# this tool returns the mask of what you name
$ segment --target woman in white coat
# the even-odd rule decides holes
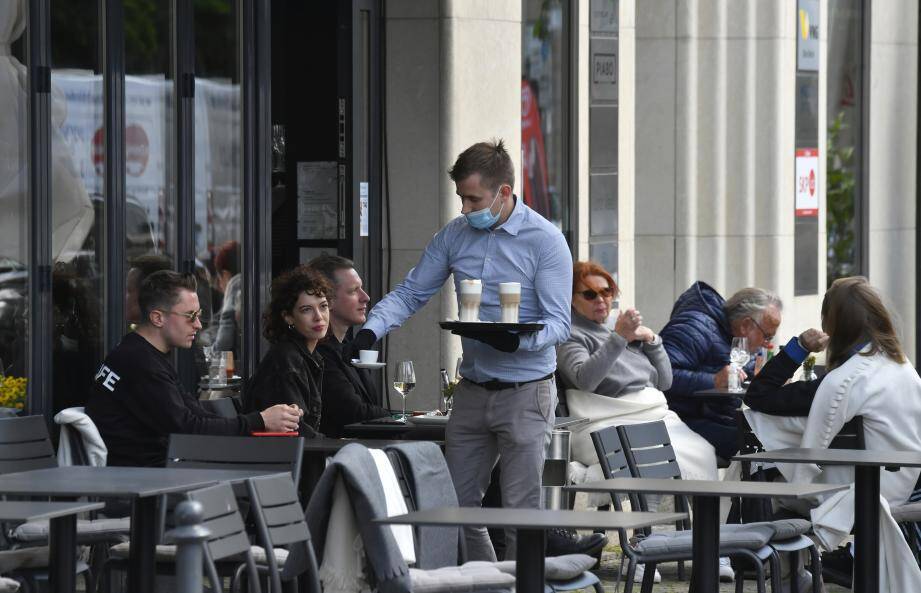
[[[766,448],[801,447],[826,448],[845,423],[857,416],[863,417],[866,450],[900,450],[921,452],[921,378],[905,357],[890,315],[876,291],[861,276],[836,280],[825,294],[822,307],[822,331],[808,330],[793,340],[756,375],[744,400],[752,408],[745,413],[754,431]],[[881,557],[880,591],[921,591],[921,572],[888,509],[884,503],[881,513],[880,553]],[[851,531],[854,518],[854,487],[825,499],[808,510],[821,545],[833,550]],[[854,468],[780,463],[777,468],[789,482],[854,483]],[[896,472],[881,472],[881,495],[890,504],[904,504],[912,492],[921,470],[914,468],[903,468]],[[820,380],[785,384],[808,353],[821,351],[826,344],[828,374]]]

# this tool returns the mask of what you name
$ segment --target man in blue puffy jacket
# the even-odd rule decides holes
[[[747,337],[749,352],[755,352],[764,345],[769,347],[781,322],[782,303],[775,293],[759,288],[744,288],[725,301],[722,296],[706,283],[698,281],[680,296],[673,307],[669,321],[660,334],[673,369],[673,379],[671,387],[666,393],[669,405],[689,427],[713,444],[718,456],[728,460],[737,450],[737,432],[733,411],[741,405],[741,398],[702,399],[691,394],[701,390],[726,387],[729,373],[729,354],[733,337]],[[749,373],[754,363],[753,358],[744,370]]]

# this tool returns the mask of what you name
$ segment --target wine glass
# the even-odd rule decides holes
[[[731,366],[730,369],[730,375],[728,387],[730,391],[741,392],[742,390],[740,378],[741,369],[747,364],[751,356],[748,350],[747,338],[743,337],[734,337],[732,340],[730,355]]]
[[[408,394],[415,386],[416,382],[413,363],[412,361],[400,361],[397,366],[395,377],[393,384],[394,389],[401,395],[402,401],[402,412],[399,421],[406,422],[405,401]]]
[[[458,357],[455,370],[454,379],[455,383],[458,383],[462,379],[461,372],[461,368],[463,360],[463,357]]]

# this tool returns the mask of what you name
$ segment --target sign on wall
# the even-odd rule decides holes
[[[795,170],[796,178],[795,201],[795,217],[818,217],[818,195],[817,186],[818,164],[818,150],[811,148],[795,150]]]
[[[801,71],[817,72],[819,68],[819,0],[800,0],[798,4],[797,41],[797,69]]]

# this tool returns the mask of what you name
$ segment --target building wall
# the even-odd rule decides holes
[[[521,20],[521,0],[444,0],[440,1],[386,0],[387,72],[387,147],[389,156],[391,233],[385,244],[392,256],[389,289],[402,280],[418,260],[426,244],[437,230],[460,213],[460,201],[446,172],[461,151],[473,143],[502,137],[520,172]],[[453,370],[460,351],[460,339],[439,329],[437,321],[456,316],[457,308],[451,279],[441,292],[403,326],[391,333],[386,354],[389,363],[413,359],[417,374],[417,387],[408,397],[407,408],[430,408],[437,404],[439,389],[438,368]]]
[[[869,157],[869,276],[898,316],[897,326],[902,331],[903,343],[911,360],[916,362],[915,341],[915,274],[917,130],[918,16],[918,3],[912,0],[896,0],[885,3],[873,3],[871,19]]]
[[[819,296],[793,297],[793,194],[794,182],[795,2],[726,2],[711,0],[656,0],[643,3],[637,14],[636,69],[636,301],[650,327],[658,331],[667,321],[674,299],[696,280],[704,280],[726,296],[745,286],[755,285],[776,290],[787,305],[780,339],[818,322]],[[824,177],[820,166],[819,193],[824,196]],[[824,155],[824,134],[820,133],[819,148]],[[824,251],[824,237],[820,237],[820,252]]]

